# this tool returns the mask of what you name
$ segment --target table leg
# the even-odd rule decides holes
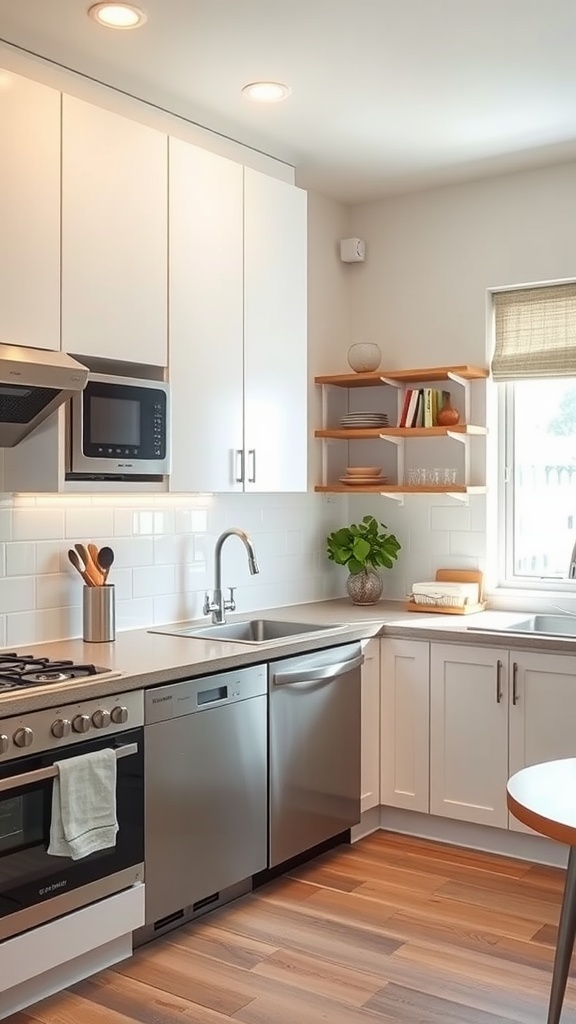
[[[570,967],[576,932],[576,847],[570,846],[568,861],[566,872],[564,892],[560,916],[550,996],[547,1024],[559,1024],[567,980]]]

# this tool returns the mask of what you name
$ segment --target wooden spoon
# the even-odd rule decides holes
[[[68,554],[68,559],[81,576],[88,587],[94,585],[92,580],[86,572],[76,551],[72,549],[69,549]]]
[[[98,551],[97,562],[99,568],[103,574],[103,584],[107,584],[106,583],[110,569],[114,561],[115,555],[113,549],[108,546],[104,546]]]
[[[89,552],[85,545],[81,543],[75,543],[74,546],[83,564],[84,573],[84,577],[87,583],[92,586],[97,586],[102,585],[103,581],[101,574],[97,567],[93,565]]]
[[[103,585],[105,581],[103,572],[99,562],[99,553],[97,545],[93,543],[88,543],[87,548],[90,558],[90,571],[93,576],[98,579],[99,585]]]

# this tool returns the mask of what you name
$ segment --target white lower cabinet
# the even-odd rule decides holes
[[[510,671],[509,776],[527,766],[550,760],[576,756],[576,660],[572,656],[516,651],[510,651]],[[528,830],[510,814],[509,827],[517,832]]]
[[[380,640],[376,638],[363,643],[364,661],[361,672],[361,734],[362,738],[361,757],[361,812],[366,811],[380,804]]]
[[[506,786],[508,771],[508,711],[507,652],[491,648],[432,643],[430,666],[431,715],[430,720],[430,810],[432,814],[499,827],[507,827]]]
[[[529,831],[507,812],[506,787],[510,776],[528,765],[576,755],[576,659],[566,655],[506,649],[469,644],[445,644],[383,638],[380,642],[380,804],[483,825]],[[376,705],[370,682],[374,664],[367,662],[366,702],[363,707],[363,811],[374,804],[365,781],[375,769],[373,717]]]
[[[429,646],[428,642],[388,639],[381,639],[381,654],[380,765],[380,799],[382,804],[428,813],[429,803]]]

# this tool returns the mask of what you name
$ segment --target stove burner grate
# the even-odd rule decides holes
[[[0,691],[23,688],[75,679],[98,674],[106,670],[92,664],[77,664],[70,660],[56,660],[28,655],[20,655],[15,653],[0,654]]]

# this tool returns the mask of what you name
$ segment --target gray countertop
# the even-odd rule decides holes
[[[501,632],[503,627],[526,618],[526,612],[487,611],[467,616],[407,612],[402,603],[386,601],[367,607],[355,606],[346,599],[336,599],[230,616],[230,620],[252,617],[298,621],[325,626],[327,630],[338,624],[338,631],[320,632],[286,640],[254,645],[167,635],[143,629],[117,633],[116,641],[108,643],[84,643],[80,638],[26,646],[26,652],[56,659],[71,659],[80,663],[93,663],[113,671],[117,676],[95,676],[84,682],[67,682],[0,694],[0,718],[39,709],[165,683],[302,653],[324,647],[377,636],[461,643],[573,655],[576,651],[576,638],[513,635]],[[488,627],[486,632],[472,632],[468,627],[477,625]],[[191,623],[179,622],[174,628],[183,628]]]

